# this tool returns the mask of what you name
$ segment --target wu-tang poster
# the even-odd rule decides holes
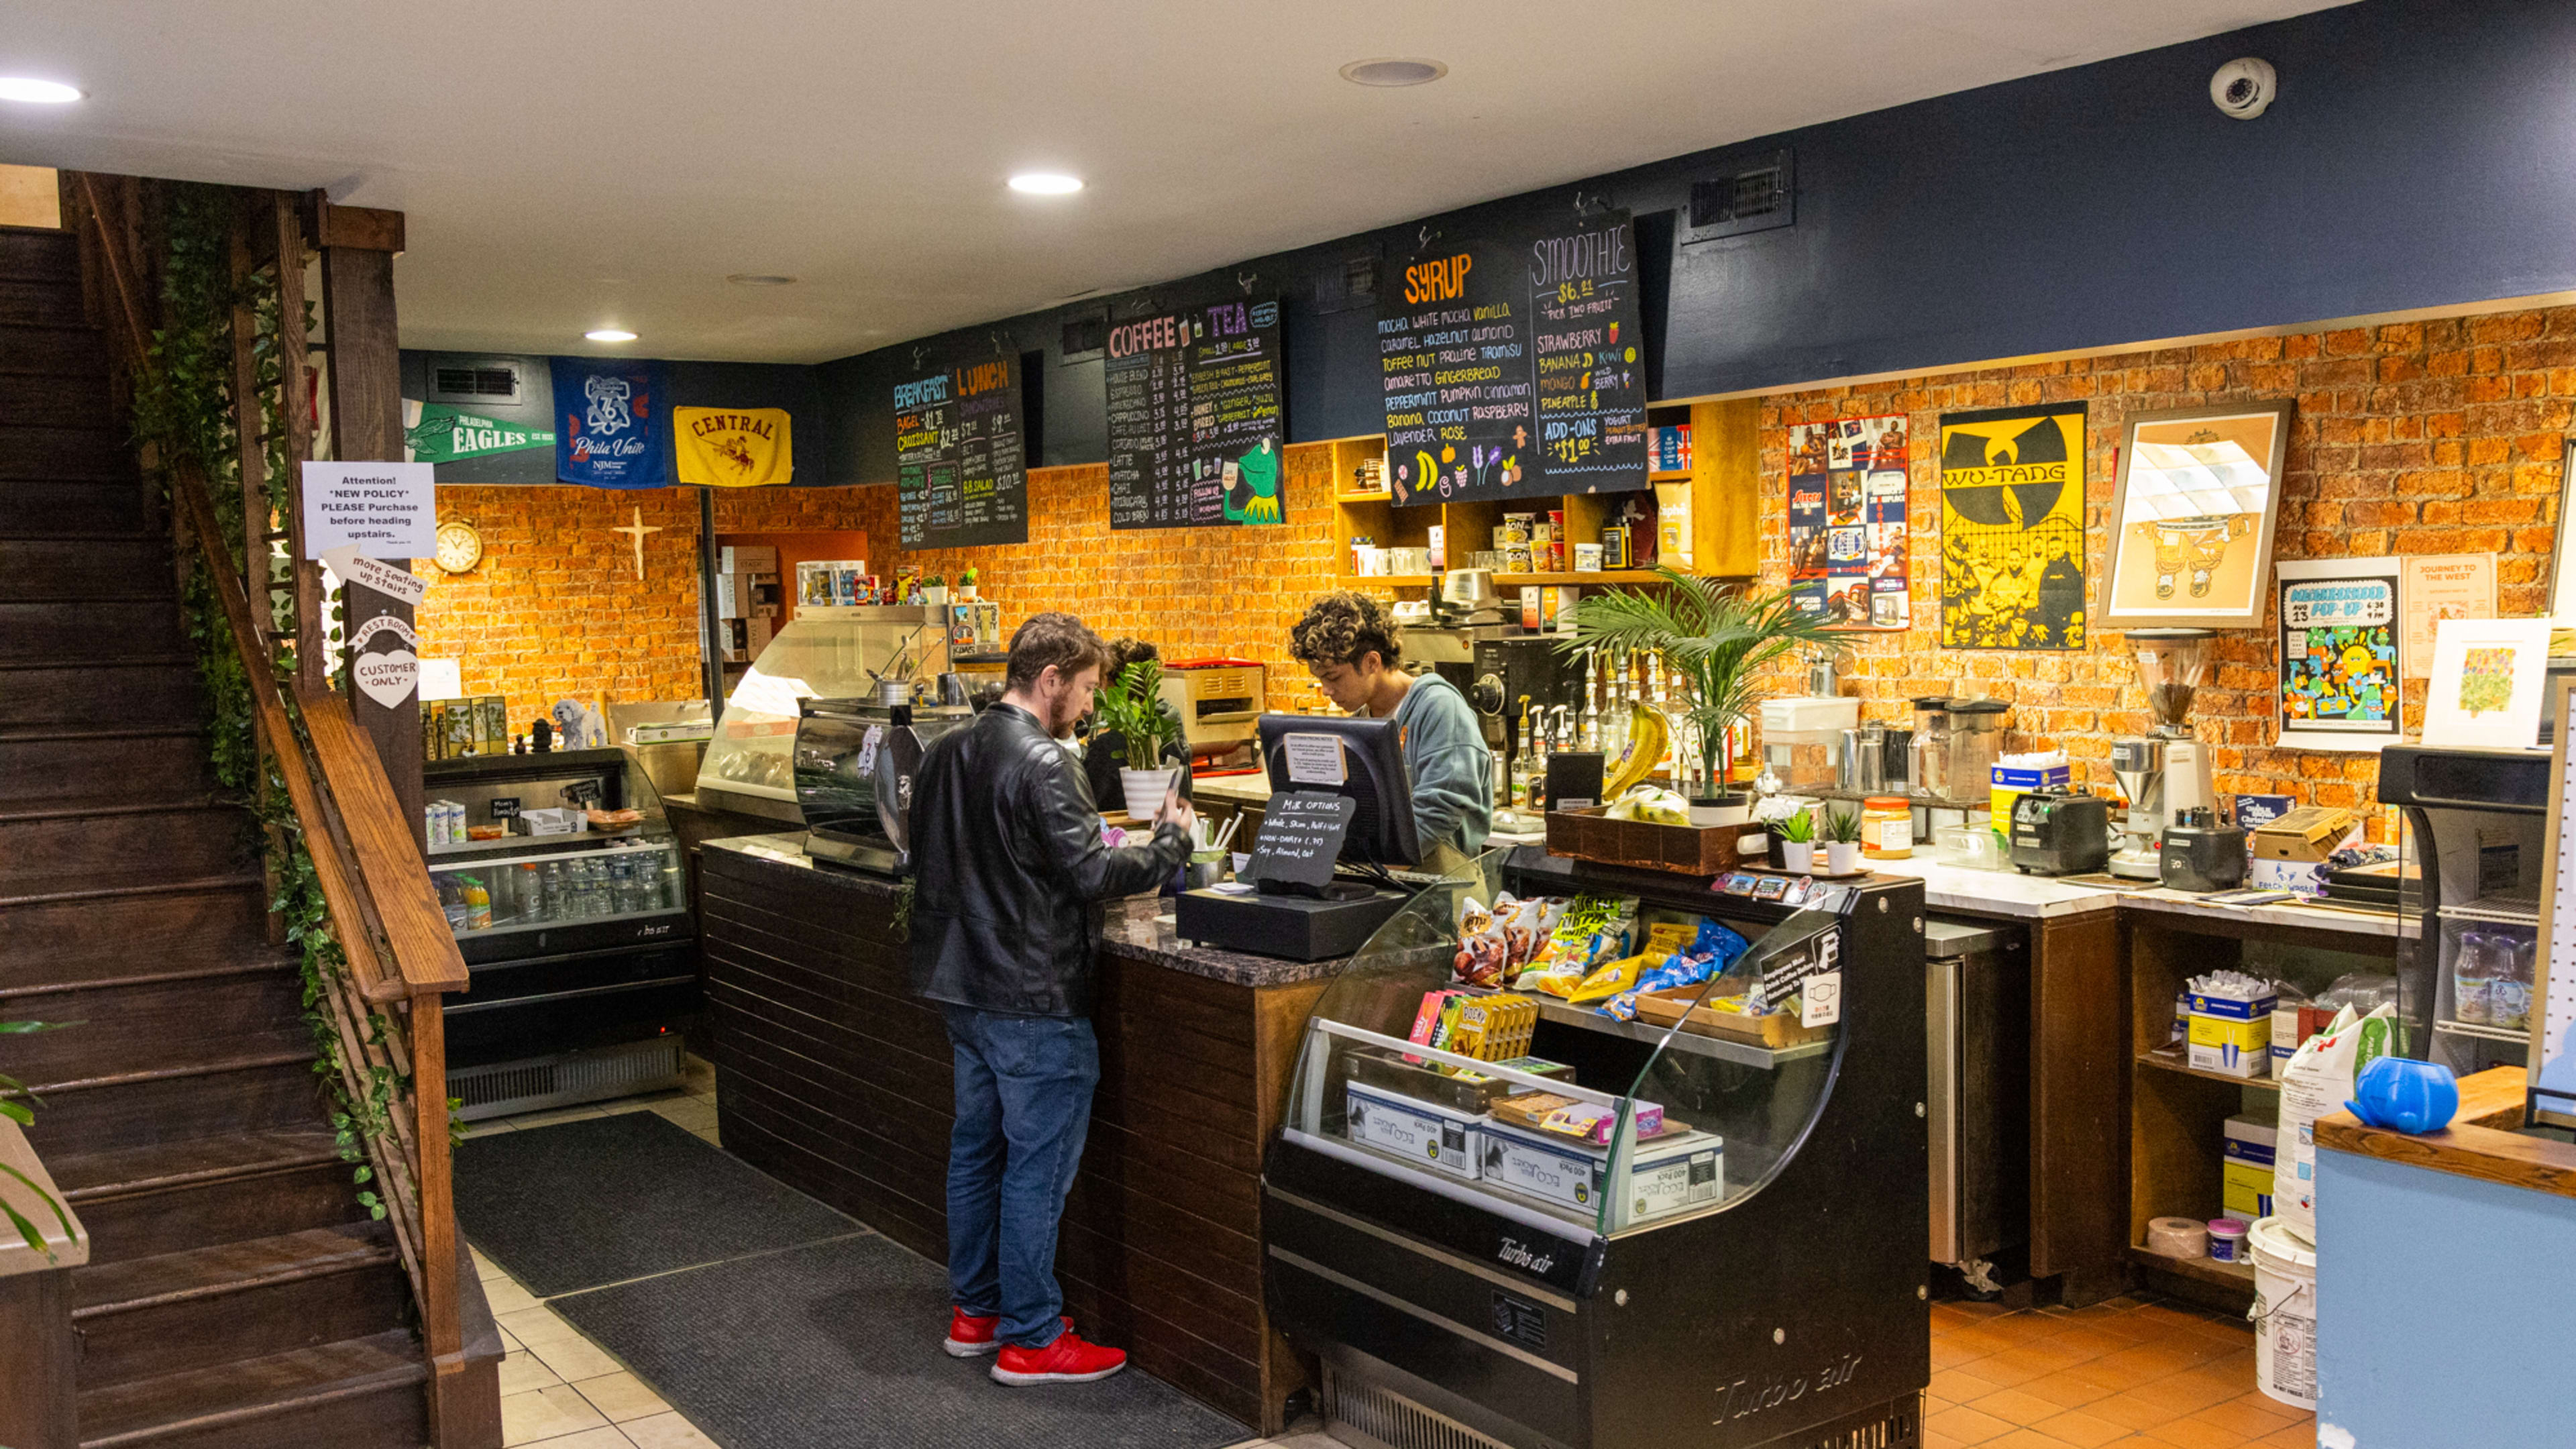
[[[1940,426],[1943,567],[1941,644],[1950,648],[2081,650],[2085,645],[2085,405],[2080,402],[1943,415]]]

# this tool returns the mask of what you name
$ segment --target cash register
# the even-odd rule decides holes
[[[1358,717],[1264,714],[1258,719],[1257,739],[1272,791],[1243,881],[1182,892],[1175,905],[1175,931],[1180,938],[1220,949],[1308,962],[1354,952],[1428,880],[1410,870],[1421,858],[1400,735],[1393,721]],[[1316,844],[1336,831],[1307,831],[1296,823],[1303,815],[1348,817],[1334,861],[1312,859]],[[1298,796],[1345,799],[1350,805],[1332,812],[1300,812],[1288,806]]]

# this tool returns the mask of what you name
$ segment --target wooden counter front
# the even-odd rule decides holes
[[[1269,1435],[1284,1427],[1284,1401],[1311,1382],[1307,1365],[1268,1324],[1262,1282],[1258,1178],[1308,1012],[1341,962],[1297,963],[1180,947],[1144,900],[1111,906],[1098,959],[1097,1031],[1103,1068],[1087,1148],[1062,1226],[1057,1266],[1068,1310],[1087,1337],[1129,1350],[1137,1366]],[[953,1118],[950,1052],[939,1012],[910,994],[896,883],[812,864],[789,834],[707,842],[699,858],[711,1058],[719,1073],[720,1132],[726,1149],[931,1258],[945,1261],[945,1167]]]

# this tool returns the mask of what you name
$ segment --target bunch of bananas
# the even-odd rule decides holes
[[[1664,714],[1644,703],[1633,703],[1624,750],[1606,774],[1603,796],[1605,800],[1618,800],[1632,787],[1649,778],[1666,753],[1670,738],[1670,725]]]

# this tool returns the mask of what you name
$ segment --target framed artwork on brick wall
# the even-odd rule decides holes
[[[2282,562],[2278,568],[2278,687],[2276,744],[2284,748],[2373,752],[2400,739],[2405,644],[2402,561],[2394,556]]]
[[[2282,485],[2281,478],[2293,402],[2281,400],[2133,414],[2127,421],[2112,504],[2109,570],[2100,621],[2111,627],[2255,628],[2261,625]]]
[[[2566,440],[2559,505],[2555,520],[2556,532],[2552,550],[2548,597],[2550,617],[2576,622],[2576,530],[2570,529],[2571,484],[2576,484],[2576,436]]]

